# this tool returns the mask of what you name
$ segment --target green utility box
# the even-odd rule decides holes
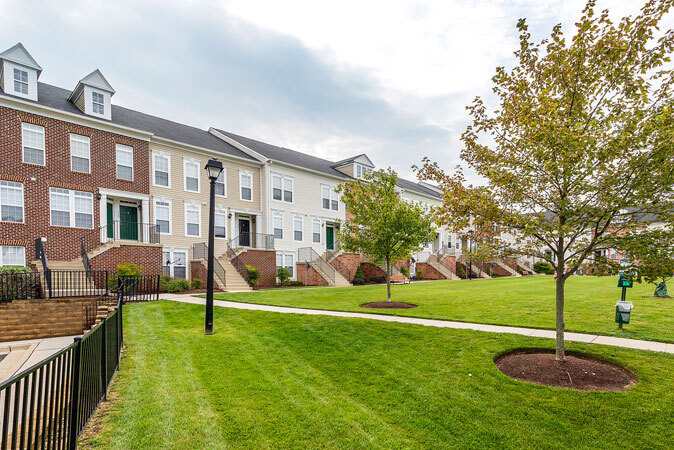
[[[615,322],[619,324],[628,324],[630,321],[631,311],[633,308],[632,302],[626,301],[618,301],[616,304],[616,309]]]
[[[619,274],[618,287],[623,288],[631,288],[633,287],[631,278],[627,276],[625,276],[622,272]]]

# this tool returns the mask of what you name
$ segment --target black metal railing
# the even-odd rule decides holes
[[[44,448],[75,449],[78,437],[101,401],[106,398],[108,385],[119,366],[119,358],[123,343],[122,314],[121,296],[117,302],[117,308],[89,332],[82,337],[76,337],[73,343],[39,363],[0,384],[0,449]]]
[[[45,287],[49,292],[51,289],[51,280],[48,276],[50,270],[48,266],[48,262],[42,238],[36,238],[35,243],[36,256],[36,260],[40,260],[42,264],[43,270],[44,275],[45,274]]]
[[[48,285],[49,298],[78,297],[95,297],[108,294],[108,272],[104,270],[69,270],[51,269],[44,275]]]
[[[203,260],[208,261],[208,246],[204,243],[193,243],[192,255],[194,260]],[[220,263],[217,258],[214,257],[213,261],[214,263],[214,273],[220,281],[223,287],[227,286],[226,285],[226,272],[224,268]]]
[[[340,273],[347,281],[351,282],[355,274],[345,265],[338,259],[339,250],[326,250],[325,254],[327,262],[334,267],[336,271]]]
[[[274,250],[274,236],[268,234],[244,232],[239,234],[240,235],[229,241],[229,246],[234,249],[243,247],[255,249]]]
[[[127,275],[118,277],[116,285],[117,294],[122,296],[124,303],[133,302],[140,302],[157,301],[159,298],[159,289],[160,275]]]
[[[136,222],[129,222],[116,220],[106,225],[90,231],[81,238],[82,252],[90,252],[105,242],[121,241],[133,241],[156,244],[160,244],[160,230],[158,225]]]
[[[311,266],[320,270],[328,283],[329,284],[334,284],[335,280],[335,268],[332,266],[325,260],[311,247],[307,247],[298,249],[298,263],[304,262],[311,265]]]
[[[16,300],[33,299],[39,299],[43,297],[42,292],[40,273],[36,272],[11,271],[13,272],[0,272],[0,303]]]

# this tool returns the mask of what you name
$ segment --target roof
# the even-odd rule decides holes
[[[9,61],[37,70],[38,74],[42,71],[41,67],[25,48],[20,42],[10,48],[1,53],[0,54],[0,59],[3,59]]]
[[[340,167],[356,162],[360,159],[359,163],[365,164],[371,167],[375,167],[374,165],[367,155],[363,153],[349,158],[338,161],[333,163],[333,167]],[[363,157],[368,162],[366,163],[362,162]]]
[[[78,97],[81,91],[85,85],[102,90],[108,92],[112,95],[114,95],[115,91],[107,80],[100,71],[99,69],[96,69],[90,73],[79,81],[69,97],[69,100],[72,100]]]
[[[244,146],[260,154],[266,158],[286,164],[303,168],[348,180],[353,178],[333,168],[339,165],[344,165],[344,160],[337,163],[283,147],[276,146],[219,129],[214,130],[238,142]],[[403,189],[415,192],[420,194],[437,198],[440,196],[438,192],[419,183],[399,178],[397,185]],[[365,155],[359,155],[348,159],[353,160]]]
[[[151,133],[158,137],[240,158],[258,162],[257,160],[249,155],[205,130],[146,114],[116,105],[112,106],[110,123]],[[89,117],[68,100],[72,91],[47,84],[38,82],[38,101],[22,100],[37,104],[84,117]],[[5,93],[0,88],[0,96],[14,97]]]

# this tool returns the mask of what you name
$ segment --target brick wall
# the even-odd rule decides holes
[[[362,259],[360,254],[352,253],[342,253],[336,258],[348,271],[352,278],[353,278],[357,269],[360,264]],[[335,264],[333,267],[338,268],[338,267],[343,270],[340,266]],[[343,276],[347,276],[345,274],[340,271]]]
[[[441,257],[440,262],[441,264],[455,274],[458,274],[456,266],[456,257],[454,256],[446,256],[442,258]]]
[[[114,272],[119,264],[130,262],[143,266],[143,274],[150,275],[162,274],[162,248],[158,246],[142,245],[122,245],[119,247],[113,247],[102,253],[96,256],[90,260],[92,268],[96,270],[106,270]]]
[[[49,187],[57,187],[92,192],[94,196],[93,222],[95,228],[99,227],[99,205],[96,196],[99,187],[145,194],[149,194],[149,142],[16,110],[0,106],[0,179],[21,182],[24,187],[24,224],[0,222],[0,245],[14,245],[25,246],[27,251],[26,262],[34,259],[34,240],[38,237],[47,237],[46,252],[50,260],[68,260],[79,256],[79,239],[92,230],[50,226]],[[22,122],[28,122],[45,127],[45,166],[23,164],[22,143]],[[70,165],[70,133],[90,136],[90,174],[72,172]],[[128,145],[134,148],[134,181],[117,180],[115,143]]]
[[[305,263],[297,263],[296,266],[297,275],[296,279],[301,282],[308,286],[327,286],[328,282],[313,268],[309,267],[308,271]]]
[[[498,264],[492,264],[491,267],[492,276],[502,277],[511,276],[512,276],[512,274]]]
[[[272,250],[247,250],[239,255],[239,258],[244,264],[252,266],[256,268],[260,271],[260,275],[258,285],[261,287],[276,287],[276,253]]]
[[[203,287],[206,288],[207,272],[207,267],[199,260],[197,261],[190,261],[190,271],[191,279],[199,279],[203,281]],[[216,285],[217,287],[217,282]]]
[[[442,273],[438,271],[429,264],[427,263],[417,263],[416,268],[418,274],[419,270],[423,271],[423,279],[428,280],[442,280],[447,279]]]
[[[83,334],[83,303],[89,303],[92,299],[42,299],[40,300],[18,300],[4,304],[0,304],[0,335],[3,341],[11,341]]]
[[[363,262],[360,266],[362,270],[365,277],[368,278],[386,276],[386,272],[378,266],[370,262]]]

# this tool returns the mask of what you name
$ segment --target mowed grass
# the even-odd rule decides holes
[[[674,441],[674,378],[674,355],[569,343],[569,347],[621,362],[633,370],[641,380],[628,392],[580,392],[510,380],[493,365],[494,356],[511,349],[534,346],[552,348],[552,340],[373,321],[215,308],[214,336],[203,336],[204,306],[165,302],[125,305],[125,351],[117,378],[111,387],[113,402],[96,425],[98,433],[83,440],[84,447],[128,449],[147,448],[453,448],[460,447],[483,448],[666,448]]]
[[[471,280],[423,282],[392,286],[392,300],[417,304],[418,308],[389,310],[361,308],[362,303],[386,300],[386,285],[359,286],[340,288],[274,289],[249,292],[216,294],[216,299],[281,306],[388,314],[492,324],[555,329],[555,284],[552,276],[534,276]],[[566,284],[565,321],[567,331],[670,342],[674,342],[674,299],[651,299],[654,289],[653,285],[639,284],[628,290],[627,300],[634,302],[631,323],[620,330],[615,322],[615,302],[620,299],[621,289],[617,287],[617,277],[598,277],[572,276]]]

